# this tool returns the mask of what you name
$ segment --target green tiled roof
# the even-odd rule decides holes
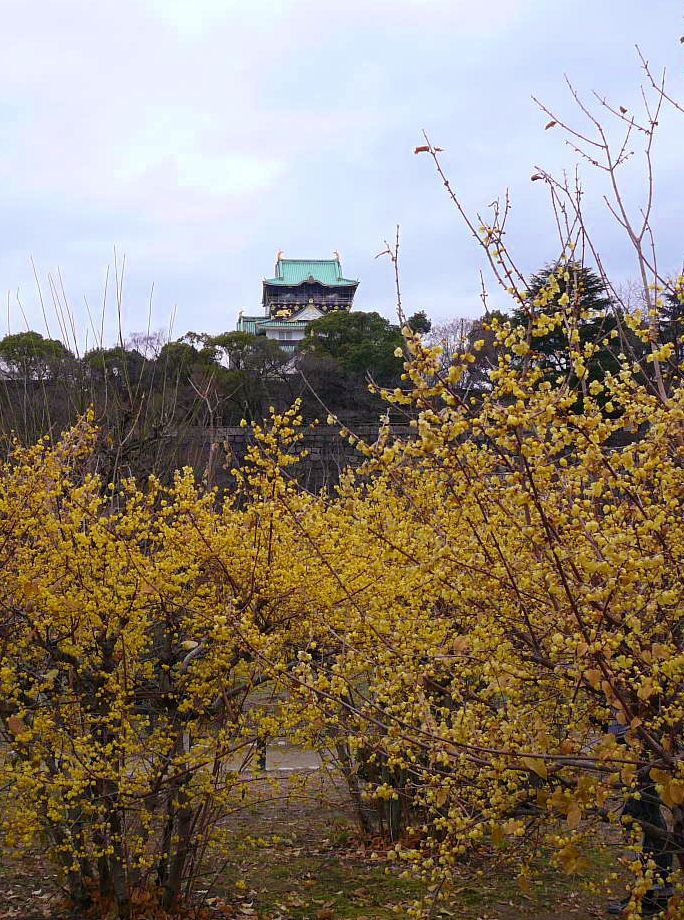
[[[277,320],[262,316],[249,316],[241,315],[238,317],[237,328],[238,331],[256,335],[267,329],[288,329],[297,330],[306,329],[309,323],[304,320]]]
[[[299,321],[295,320],[291,321],[285,320],[279,320],[265,319],[257,324],[259,329],[273,328],[282,329],[306,329],[309,324],[309,321]]]
[[[296,286],[312,279],[327,286],[340,287],[356,286],[358,281],[343,278],[339,259],[321,260],[307,260],[279,259],[276,264],[276,277],[264,280],[264,284],[280,286]]]
[[[255,335],[256,333],[256,326],[259,321],[265,318],[262,316],[246,316],[241,314],[238,318],[237,325],[237,329],[239,332],[243,332]]]

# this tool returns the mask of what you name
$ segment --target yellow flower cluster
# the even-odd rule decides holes
[[[584,840],[595,824],[618,814],[608,806],[654,783],[668,812],[669,843],[681,849],[684,832],[684,630],[684,390],[676,388],[664,402],[627,361],[588,387],[580,408],[567,381],[550,382],[528,357],[526,332],[492,322],[497,360],[487,387],[470,397],[458,387],[474,355],[459,355],[445,371],[439,351],[406,331],[406,387],[383,395],[416,413],[413,437],[395,438],[386,419],[376,443],[360,445],[366,461],[330,494],[311,495],[297,488],[287,469],[297,461],[303,423],[297,407],[252,430],[250,450],[232,495],[205,494],[186,469],[168,489],[154,481],[107,490],[90,468],[93,430],[87,418],[58,443],[17,449],[0,470],[1,631],[0,636],[0,725],[5,745],[0,762],[0,786],[12,793],[0,820],[6,841],[20,848],[40,836],[63,868],[76,899],[92,876],[124,915],[134,887],[156,882],[171,904],[211,838],[212,819],[245,789],[243,769],[255,744],[277,734],[335,751],[364,822],[371,805],[406,842],[402,857],[442,884],[468,849],[527,859],[549,845],[569,873],[584,868]],[[568,337],[578,379],[592,351]],[[263,705],[267,685],[278,704]]]

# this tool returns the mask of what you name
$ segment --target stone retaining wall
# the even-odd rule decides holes
[[[343,468],[358,465],[364,457],[340,434],[342,428],[335,426],[321,425],[303,430],[304,436],[298,447],[307,451],[308,455],[289,471],[307,488],[314,491],[336,483]],[[238,468],[243,464],[248,447],[254,440],[253,431],[248,427],[193,428],[189,433],[193,441],[204,444],[202,452],[208,462],[212,454],[212,479],[218,484],[227,484],[230,478],[230,468]],[[378,425],[359,425],[348,429],[359,438],[371,442],[377,439]],[[415,434],[415,430],[407,425],[399,426],[392,425],[392,430],[396,435],[404,437]]]

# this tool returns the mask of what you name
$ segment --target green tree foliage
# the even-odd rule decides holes
[[[413,332],[423,335],[429,333],[432,327],[432,323],[424,310],[420,310],[410,316],[407,320],[407,324]]]
[[[665,373],[668,390],[672,387],[673,382],[681,379],[681,373],[684,367],[684,285],[679,283],[674,285],[672,290],[666,292],[659,306],[659,324],[660,340],[662,344],[671,343],[673,347],[673,352],[667,363]]]
[[[347,312],[336,311],[312,322],[307,329],[306,336],[302,345],[303,350],[312,355],[334,358],[349,376],[362,376],[369,374],[380,384],[390,383],[400,377],[404,362],[394,354],[395,349],[404,347],[400,329],[376,312]]]
[[[128,349],[122,346],[117,346],[110,348],[98,348],[90,350],[84,357],[84,364],[95,378],[119,381],[123,385],[139,382],[147,361],[144,356],[135,349]]]
[[[271,339],[235,332],[213,335],[191,331],[173,341],[165,341],[163,334],[135,333],[112,347],[97,346],[78,359],[60,343],[47,340],[35,332],[6,337],[0,344],[0,450],[16,438],[30,444],[46,433],[54,434],[66,429],[91,406],[100,435],[97,446],[99,467],[111,481],[132,473],[145,478],[151,473],[169,483],[175,467],[190,465],[202,476],[206,467],[204,428],[239,425],[242,419],[261,422],[271,405],[282,409],[301,396],[306,419],[318,418],[330,411],[355,424],[374,424],[383,408],[379,397],[369,393],[365,376],[367,371],[381,384],[391,384],[402,373],[402,363],[393,353],[402,341],[399,330],[376,314],[360,316],[346,325],[362,325],[353,336],[349,329],[335,339],[335,356],[323,348],[298,351],[294,360]]]
[[[577,262],[570,262],[560,273],[557,265],[548,265],[530,278],[525,303],[512,312],[512,322],[514,326],[528,325],[532,316],[544,314],[557,322],[550,323],[545,335],[535,335],[531,345],[548,379],[569,375],[571,386],[578,387],[580,382],[571,372],[569,331],[576,327],[580,339],[572,343],[574,347],[595,343],[600,345],[587,364],[585,383],[602,379],[607,371],[617,371],[617,366],[613,351],[602,345],[603,340],[617,329],[617,309],[602,280],[593,270]]]
[[[41,380],[48,379],[59,373],[66,363],[73,360],[73,356],[61,341],[43,337],[39,332],[27,331],[5,336],[0,342],[0,364],[8,375],[14,378]]]
[[[189,343],[181,340],[165,343],[160,351],[157,361],[167,372],[172,378],[188,378],[195,366],[208,363],[201,350]]]
[[[242,418],[252,420],[261,419],[267,405],[272,401],[273,392],[282,376],[282,371],[288,360],[288,355],[273,341],[261,336],[240,332],[227,332],[216,336],[208,337],[204,351],[215,350],[217,365],[213,375],[217,394],[226,412],[231,412],[235,423]]]
[[[260,375],[279,372],[287,362],[288,356],[276,342],[264,336],[256,336],[249,333],[233,331],[209,338],[209,344],[216,349],[220,355],[224,356],[230,370],[246,371],[252,374]]]

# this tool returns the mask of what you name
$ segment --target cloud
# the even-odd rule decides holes
[[[178,328],[230,329],[240,308],[254,309],[260,300],[260,282],[280,247],[293,256],[323,256],[339,248],[346,272],[360,278],[359,306],[394,312],[390,267],[374,257],[398,222],[402,227],[402,279],[407,307],[422,306],[436,318],[479,310],[479,255],[426,159],[411,154],[424,126],[446,151],[445,164],[467,206],[475,212],[510,187],[513,203],[511,234],[525,269],[534,269],[555,255],[550,213],[543,189],[528,179],[536,163],[561,171],[576,159],[556,132],[543,132],[544,121],[529,98],[533,92],[571,112],[562,73],[570,73],[584,92],[602,88],[631,108],[638,100],[639,70],[632,46],[638,39],[654,60],[677,65],[681,56],[678,1],[651,3],[647,17],[639,0],[624,0],[617,18],[614,5],[577,0],[571,17],[563,6],[539,0],[499,0],[482,5],[466,0],[361,0],[321,4],[303,0],[97,0],[4,0],[0,95],[0,292],[20,290],[29,323],[42,323],[30,262],[33,256],[42,276],[61,268],[81,319],[83,295],[97,302],[114,245],[128,256],[126,320],[130,328],[145,326],[150,287],[155,286],[154,317],[161,325],[176,308]],[[683,122],[664,118],[658,157],[658,219],[668,263],[679,259],[676,200]],[[599,204],[590,210],[618,274],[631,273],[627,249],[615,239],[603,212],[597,177],[587,177],[587,194]]]

